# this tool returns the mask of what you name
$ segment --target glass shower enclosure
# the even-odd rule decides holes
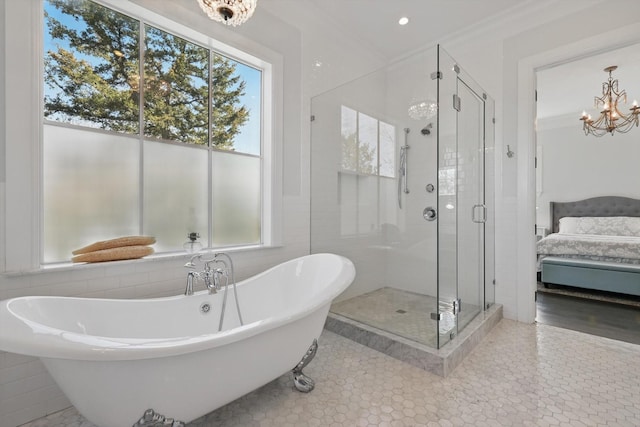
[[[494,152],[494,102],[445,50],[438,46],[312,98],[311,149],[311,253],[332,252],[346,256],[355,263],[357,274],[355,281],[332,305],[330,312],[433,348],[440,348],[452,339],[478,314],[494,304]]]

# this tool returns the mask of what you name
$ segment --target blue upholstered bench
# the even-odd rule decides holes
[[[555,257],[547,257],[542,260],[541,269],[542,273],[541,279],[544,284],[556,284],[627,294],[640,296],[640,265],[626,264]]]

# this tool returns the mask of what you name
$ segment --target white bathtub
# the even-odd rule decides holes
[[[292,369],[298,363],[321,332],[332,300],[352,282],[355,276],[354,266],[348,259],[332,254],[316,254],[292,260],[238,283],[238,295],[244,326],[240,326],[232,290],[229,291],[223,331],[217,333],[222,293],[211,295],[203,291],[187,296],[140,300],[129,300],[47,297],[21,297],[0,302],[0,350],[39,357],[57,383],[80,413],[99,426],[122,427],[135,425],[147,409],[182,422],[189,422],[267,383]],[[205,315],[199,307],[207,302],[213,308]]]

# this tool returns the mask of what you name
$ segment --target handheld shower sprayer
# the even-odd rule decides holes
[[[402,209],[401,193],[409,194],[409,191],[407,181],[408,170],[407,157],[407,152],[410,147],[408,144],[408,135],[411,129],[407,128],[404,128],[404,145],[400,147],[399,171],[398,186],[398,204],[400,209]]]

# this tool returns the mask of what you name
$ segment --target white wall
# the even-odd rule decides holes
[[[640,157],[640,129],[633,129],[627,134],[606,135],[598,138],[591,135],[585,136],[580,122],[574,116],[570,118],[551,118],[538,121],[537,144],[542,150],[542,158],[537,161],[542,178],[542,189],[537,188],[536,211],[536,225],[550,229],[549,201],[575,201],[592,197],[613,195],[640,198],[640,169],[637,161]]]

